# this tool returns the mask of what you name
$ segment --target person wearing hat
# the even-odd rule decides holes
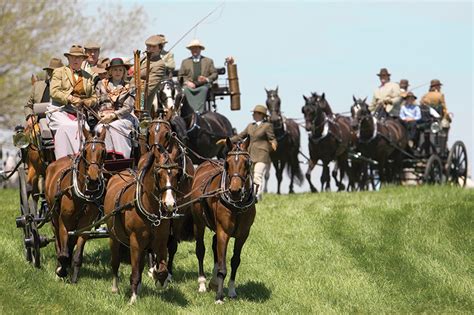
[[[446,106],[445,97],[441,90],[442,83],[437,79],[433,79],[430,83],[430,87],[428,92],[422,97],[421,102],[423,104],[429,106],[435,110],[439,114],[441,118],[441,125],[442,129],[439,135],[440,137],[441,152],[444,153],[447,143],[448,135],[450,127],[451,119],[448,110]]]
[[[369,108],[373,113],[377,108],[383,107],[390,116],[394,116],[398,117],[398,115],[400,108],[401,98],[400,93],[400,88],[398,84],[394,82],[390,82],[390,77],[391,75],[386,68],[382,68],[378,74],[381,84],[374,92],[373,98]]]
[[[192,56],[182,61],[178,76],[180,81],[185,85],[184,93],[189,104],[195,111],[201,113],[205,111],[205,104],[207,99],[208,91],[212,83],[217,79],[218,75],[212,59],[201,55],[201,51],[205,49],[204,45],[199,40],[195,39],[190,42],[187,47],[190,51]]]
[[[174,70],[176,66],[173,53],[164,49],[164,47],[168,42],[164,34],[159,34],[156,36],[160,36],[163,40],[163,47],[160,53],[161,58],[162,58],[165,63],[166,69],[166,76],[170,76]]]
[[[250,143],[248,149],[253,165],[253,177],[254,183],[258,185],[257,195],[257,199],[261,201],[263,194],[263,179],[265,174],[269,171],[271,164],[270,152],[277,150],[277,141],[273,129],[273,124],[267,121],[267,108],[263,105],[256,105],[252,112],[254,121],[247,126],[241,133],[232,137],[230,141],[235,142],[240,141],[250,136]],[[217,141],[217,145],[224,145],[227,139],[221,139]]]
[[[108,58],[101,58],[94,67],[91,68],[92,72],[97,75],[95,76],[94,77],[94,87],[96,87],[98,83],[99,82],[104,79],[109,77],[108,76],[108,72],[106,68],[107,68],[110,63],[110,59]]]
[[[159,88],[160,82],[167,78],[166,75],[166,65],[165,61],[161,57],[161,52],[163,48],[164,42],[163,37],[156,35],[151,35],[145,42],[146,46],[146,50],[150,55],[150,64],[148,86],[148,93],[145,97],[145,111],[150,111],[153,107],[153,103],[157,104],[156,95]],[[146,56],[140,60],[140,66],[141,80],[145,81],[147,76],[146,71],[147,58]]]
[[[401,107],[400,114],[400,118],[407,130],[409,139],[408,143],[411,148],[416,147],[418,137],[417,130],[417,125],[418,121],[422,118],[420,107],[414,102],[417,98],[412,92],[408,92],[404,99],[405,105]]]
[[[47,108],[49,113],[47,116],[48,122],[51,129],[56,132],[54,137],[55,143],[55,153],[56,159],[72,154],[76,154],[79,150],[80,139],[77,135],[79,131],[76,115],[77,107],[84,106],[91,107],[95,105],[96,101],[93,85],[93,76],[81,68],[81,64],[87,57],[81,45],[72,45],[69,51],[64,54],[68,60],[68,65],[54,69],[50,85],[50,93],[52,100],[52,105]]]
[[[136,122],[136,117],[132,114],[134,107],[134,96],[129,85],[126,81],[127,72],[131,65],[125,63],[122,58],[113,58],[107,68],[109,76],[98,82],[96,89],[96,94],[99,101],[97,111],[101,119],[95,130],[99,133],[103,127],[107,128],[107,131],[105,140],[107,153],[124,158],[130,158],[131,152],[131,142],[128,136],[133,129]]]
[[[97,74],[93,71],[93,67],[97,66],[99,60],[100,52],[100,48],[101,48],[99,44],[94,42],[88,42],[84,47],[87,58],[82,64],[81,68],[88,72],[95,77]]]
[[[25,104],[24,109],[26,120],[28,125],[31,126],[35,123],[35,116],[33,110],[33,105],[36,103],[45,103],[51,101],[50,94],[50,82],[52,75],[54,69],[64,66],[60,58],[52,58],[49,63],[50,64],[46,67],[42,69],[45,70],[46,74],[45,80],[38,80],[33,84],[32,91],[26,105]]]

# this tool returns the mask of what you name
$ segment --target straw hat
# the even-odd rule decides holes
[[[381,70],[380,68],[380,72],[376,75],[378,76],[382,76],[385,75],[389,76],[391,75],[386,68],[382,68]]]
[[[57,68],[62,67],[63,65],[62,61],[58,58],[52,58],[49,63],[49,66],[48,66],[42,69],[45,70],[53,70]]]
[[[267,109],[266,106],[262,105],[256,105],[254,109],[251,111],[254,112],[261,113],[265,115],[266,117],[267,113]]]
[[[200,50],[205,50],[205,46],[197,39],[195,39],[191,41],[186,47],[188,49],[189,49],[193,47],[199,47],[202,49]]]
[[[69,52],[64,53],[64,56],[68,57],[69,56],[79,56],[85,58],[89,57],[86,55],[82,46],[77,44],[73,44],[75,45],[72,45],[69,51]]]

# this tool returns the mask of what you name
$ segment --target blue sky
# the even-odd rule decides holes
[[[412,87],[427,83],[434,78],[441,79],[449,111],[455,115],[450,135],[450,143],[457,139],[464,141],[468,147],[470,159],[474,158],[473,128],[472,59],[473,26],[472,22],[473,4],[469,1],[460,2],[452,1],[441,2],[411,1],[334,2],[302,1],[281,2],[269,1],[246,1],[242,2],[226,1],[223,6],[173,49],[177,65],[189,54],[185,47],[188,42],[196,36],[206,45],[205,55],[214,59],[216,65],[223,66],[225,57],[231,55],[235,57],[238,66],[242,96],[242,111],[231,112],[227,100],[219,102],[218,110],[229,118],[237,130],[242,130],[251,118],[249,112],[254,105],[266,101],[264,87],[273,88],[278,84],[285,116],[301,118],[302,94],[308,94],[312,91],[325,92],[334,112],[344,112],[349,110],[353,95],[372,98],[373,91],[379,84],[376,74],[383,67],[387,67],[392,74],[392,81],[398,81],[403,78],[409,79]],[[151,34],[166,33],[170,46],[198,21],[222,2],[141,1],[128,1],[121,4],[125,7],[130,7],[134,4],[142,5],[148,14],[147,24],[130,43],[134,43],[136,48],[144,49],[144,40]],[[302,151],[307,152],[307,133],[302,129]],[[413,91],[417,96],[421,96],[428,90],[426,86]],[[319,175],[313,174],[315,182],[319,184]],[[90,3],[89,10],[93,10],[95,3]],[[301,190],[307,190],[306,184]]]

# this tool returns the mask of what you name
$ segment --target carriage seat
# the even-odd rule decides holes
[[[220,86],[218,83],[219,76],[218,79],[212,83],[211,87],[210,87],[208,96],[207,98],[208,102],[215,102],[216,97],[228,96],[230,93],[228,86]],[[226,73],[226,68],[224,67],[218,67],[220,68],[216,68],[218,76],[221,75],[225,75]],[[173,77],[175,77],[179,79],[178,75],[179,73],[179,69],[177,69],[173,71]]]
[[[33,110],[34,114],[38,116],[38,125],[40,130],[41,144],[43,148],[47,148],[54,147],[54,135],[47,122],[46,115],[47,107],[52,104],[48,103],[35,103],[33,106]]]

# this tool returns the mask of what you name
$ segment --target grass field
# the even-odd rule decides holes
[[[303,194],[288,196],[267,195],[264,201],[257,205],[257,218],[243,252],[241,265],[237,277],[238,300],[226,300],[225,305],[214,305],[214,293],[197,293],[197,263],[192,242],[181,244],[176,258],[175,282],[166,291],[158,292],[149,277],[144,277],[144,286],[137,304],[128,307],[130,265],[121,265],[121,293],[113,295],[110,291],[111,281],[107,240],[91,240],[86,246],[85,262],[77,286],[55,279],[54,273],[55,261],[53,244],[43,250],[43,268],[37,271],[24,260],[19,231],[15,227],[14,219],[18,214],[17,191],[0,191],[2,219],[0,225],[0,313],[66,313],[78,314],[93,313],[110,314],[119,312],[128,313],[240,313],[244,314],[267,313],[316,313],[443,312],[474,312],[474,254],[473,233],[474,191],[428,186],[415,188],[389,187],[380,192]],[[207,232],[206,270],[209,274],[212,268],[212,252],[210,246],[210,233]]]

